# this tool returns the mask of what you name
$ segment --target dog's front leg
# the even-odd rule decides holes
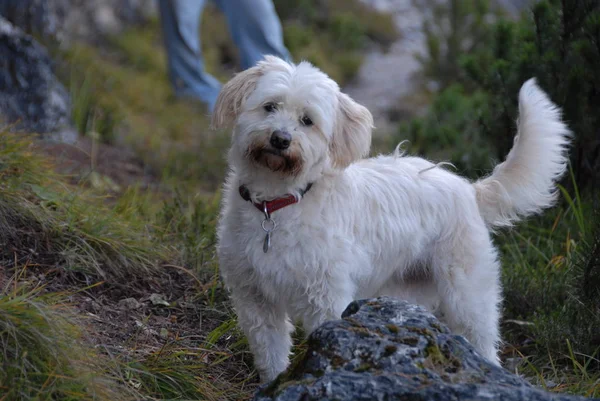
[[[237,314],[239,325],[247,337],[252,352],[254,356],[254,363],[259,372],[261,381],[266,382],[273,380],[277,375],[285,370],[289,363],[289,356],[292,344],[291,335],[294,328],[289,319],[281,303],[270,302],[262,295],[258,289],[246,287],[244,288],[232,289],[232,301]]]
[[[308,293],[308,303],[301,312],[303,323],[303,327],[307,335],[311,333],[325,322],[340,319],[343,312],[349,304],[353,301],[354,287],[350,281],[339,278],[330,278],[323,281],[321,286],[314,286]]]

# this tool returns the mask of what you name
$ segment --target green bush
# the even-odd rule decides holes
[[[481,26],[471,37],[468,31],[460,30],[452,35],[459,37],[461,42],[470,41],[477,44],[480,34],[491,39],[473,47],[445,46],[454,50],[439,57],[434,45],[424,71],[446,83],[455,82],[460,83],[470,92],[485,92],[489,98],[488,105],[490,112],[486,118],[480,120],[480,127],[493,147],[492,158],[502,160],[511,148],[517,115],[517,95],[520,87],[529,78],[536,77],[540,85],[563,110],[565,120],[576,135],[570,157],[578,185],[583,188],[600,179],[600,116],[597,112],[600,107],[600,98],[597,94],[600,83],[600,48],[597,44],[600,40],[600,3],[595,0],[583,0],[575,2],[563,2],[556,0],[538,1],[519,21],[503,21]],[[462,2],[451,2],[450,15],[463,15]],[[429,33],[429,42],[436,43],[448,40],[445,34],[435,34]],[[479,20],[480,12],[474,12],[474,21]],[[433,115],[424,118],[437,118]]]
[[[510,148],[512,140],[507,138],[506,129],[516,117],[516,98],[510,99],[507,94],[516,93],[521,84],[530,77],[536,77],[540,84],[563,110],[564,118],[575,134],[574,144],[571,154],[571,160],[579,187],[586,187],[600,178],[600,115],[596,112],[600,107],[600,98],[597,94],[600,83],[600,48],[597,44],[600,39],[600,3],[594,0],[584,0],[576,2],[562,2],[554,0],[535,3],[532,13],[516,24],[504,23],[496,25],[494,31],[494,40],[487,50],[467,56],[463,64],[469,78],[468,82],[493,94],[490,106],[499,113],[490,123],[490,138],[498,138],[497,144],[498,152],[503,154]]]
[[[488,20],[499,16],[499,12],[492,10],[489,0],[454,0],[443,2],[435,0],[420,0],[420,6],[431,10],[431,16],[425,20],[423,28],[426,39],[426,50],[425,54],[417,56],[422,66],[421,74],[427,79],[431,79],[437,82],[441,88],[445,88],[452,84],[462,74],[460,62],[460,55],[467,54],[479,51],[488,46],[491,36],[491,30]]]
[[[482,130],[481,122],[489,119],[488,96],[482,92],[477,92],[467,96],[463,88],[459,85],[453,85],[442,92],[434,101],[427,116],[423,118],[416,118],[409,122],[401,125],[399,136],[409,140],[411,152],[416,152],[436,160],[451,161],[462,175],[477,177],[491,165],[490,156],[493,152],[493,148],[488,139],[486,131]]]

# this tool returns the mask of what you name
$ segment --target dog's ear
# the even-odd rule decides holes
[[[330,152],[334,167],[344,168],[355,161],[364,157],[369,153],[371,142],[371,133],[373,126],[373,118],[368,109],[352,100],[348,95],[339,92],[338,99],[339,103],[336,122],[334,128],[333,138],[330,144]]]
[[[244,103],[250,94],[254,91],[257,82],[263,73],[263,69],[261,65],[257,65],[237,74],[223,86],[217,98],[211,120],[211,125],[213,129],[218,129],[225,128],[236,120],[239,113]]]
[[[237,74],[228,82],[222,88],[217,98],[211,120],[211,125],[213,129],[219,129],[224,128],[234,122],[237,118],[246,100],[254,90],[260,77],[269,71],[276,70],[285,71],[291,68],[290,64],[280,58],[270,55],[266,55],[263,60],[259,61],[256,66],[250,68]]]

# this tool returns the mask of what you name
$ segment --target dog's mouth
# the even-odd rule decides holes
[[[257,156],[257,161],[273,171],[281,171],[286,169],[286,157],[282,152],[274,150],[268,149],[264,149],[258,157]]]
[[[280,150],[269,147],[258,146],[249,148],[247,155],[253,162],[272,171],[288,175],[296,175],[301,171],[302,165],[302,160],[297,153],[291,150],[280,151]]]

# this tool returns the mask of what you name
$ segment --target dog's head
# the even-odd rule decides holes
[[[280,179],[293,181],[301,177],[311,176],[327,167],[344,168],[354,161],[367,155],[371,143],[372,115],[366,108],[356,103],[348,96],[340,92],[338,85],[325,74],[307,62],[294,65],[272,56],[268,56],[254,67],[238,74],[223,87],[216,102],[212,120],[213,128],[224,128],[231,124],[235,125],[230,161],[241,170],[254,169],[266,174],[275,174]]]

